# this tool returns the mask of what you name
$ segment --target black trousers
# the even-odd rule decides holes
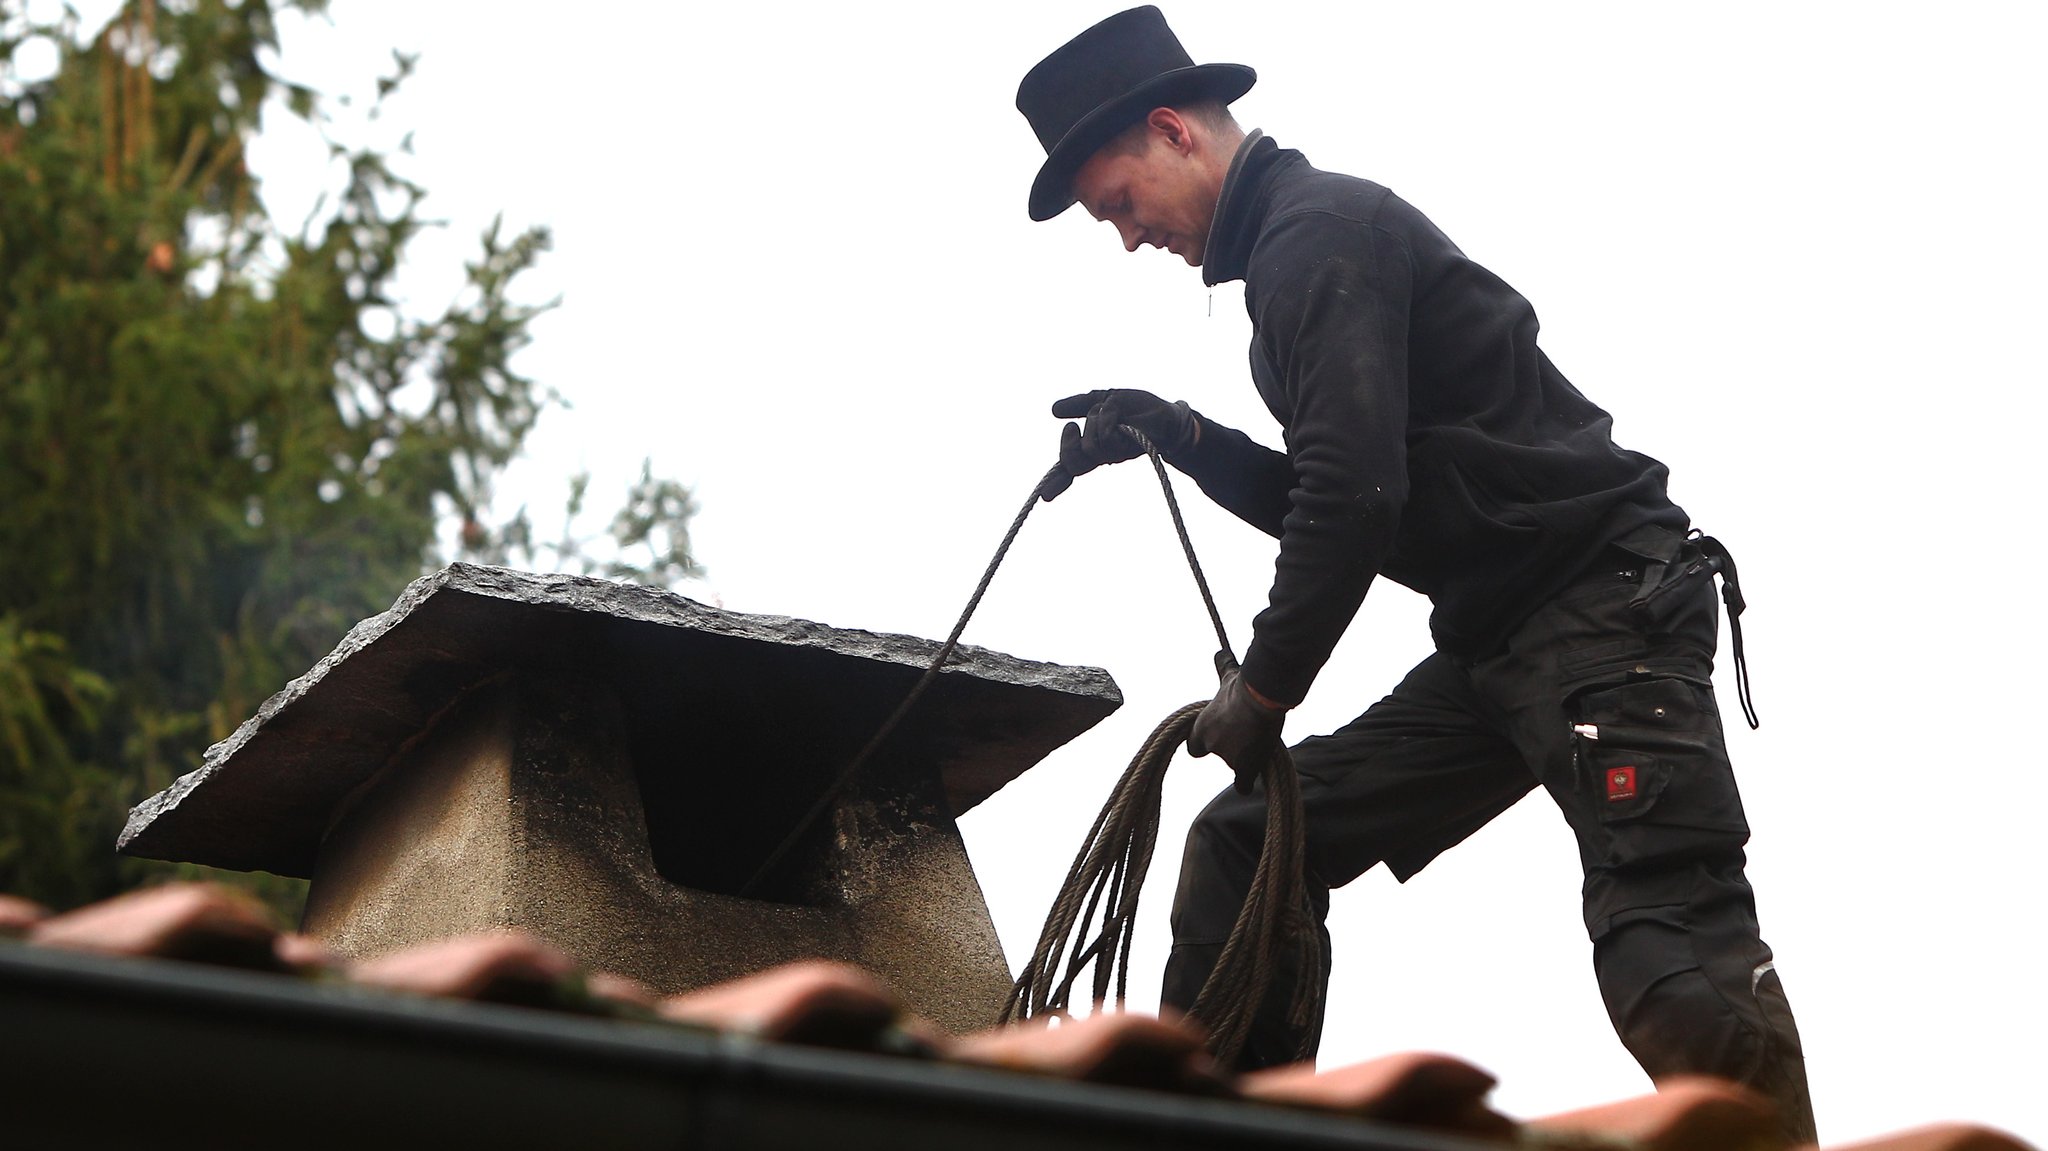
[[[1653,1079],[1698,1072],[1746,1083],[1774,1098],[1797,1142],[1815,1141],[1799,1036],[1769,949],[1760,938],[1743,850],[1748,834],[1710,681],[1719,609],[1711,578],[1663,597],[1661,618],[1650,620],[1628,606],[1640,583],[1623,558],[1592,570],[1517,628],[1502,653],[1473,663],[1434,653],[1386,697],[1342,729],[1294,746],[1307,822],[1308,884],[1319,924],[1330,892],[1383,861],[1403,881],[1540,784],[1576,834],[1584,875],[1584,913],[1602,995],[1619,1037]],[[1264,797],[1226,790],[1205,809],[1190,831],[1173,916],[1174,943],[1163,986],[1163,1003],[1184,1009],[1195,1000],[1248,891],[1263,835]],[[1240,1064],[1246,1069],[1291,1061],[1319,1038],[1291,1032],[1284,989],[1293,981],[1283,971],[1255,1023]],[[1321,970],[1330,971],[1328,932],[1321,931]]]

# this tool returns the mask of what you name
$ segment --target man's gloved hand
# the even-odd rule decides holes
[[[1054,403],[1051,413],[1058,418],[1085,419],[1085,425],[1067,424],[1062,433],[1059,462],[1068,475],[1077,477],[1101,465],[1124,461],[1144,454],[1139,442],[1121,429],[1123,424],[1136,429],[1152,440],[1165,457],[1192,447],[1199,437],[1199,420],[1185,403],[1170,403],[1150,393],[1134,389],[1105,389],[1067,397]]]
[[[1280,746],[1281,732],[1287,707],[1263,699],[1244,682],[1239,667],[1227,651],[1219,651],[1215,657],[1221,685],[1213,700],[1199,713],[1186,744],[1190,753],[1198,758],[1213,753],[1222,756],[1235,772],[1235,787],[1242,794],[1250,794],[1269,756]]]

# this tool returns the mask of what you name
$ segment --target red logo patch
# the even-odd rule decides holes
[[[1611,803],[1631,799],[1637,795],[1636,778],[1636,769],[1633,765],[1609,769],[1606,773],[1606,790],[1607,798]]]

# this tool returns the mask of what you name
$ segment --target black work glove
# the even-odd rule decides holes
[[[1235,772],[1235,787],[1240,794],[1250,794],[1267,760],[1279,749],[1286,708],[1261,701],[1243,681],[1238,665],[1227,651],[1218,651],[1215,661],[1221,683],[1213,700],[1199,713],[1187,741],[1188,751],[1197,758],[1218,753]]]
[[[1063,428],[1060,449],[1060,466],[1069,477],[1077,477],[1101,465],[1131,459],[1145,453],[1137,440],[1121,429],[1124,424],[1145,434],[1167,458],[1192,446],[1198,437],[1198,419],[1185,403],[1170,403],[1150,393],[1134,389],[1107,389],[1066,397],[1052,405],[1053,416],[1070,419],[1085,418],[1085,426],[1069,423]]]

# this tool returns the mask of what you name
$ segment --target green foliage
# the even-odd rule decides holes
[[[61,639],[45,633],[25,632],[12,615],[0,617],[0,874],[12,877],[11,887],[52,903],[78,902],[112,880],[113,862],[104,842],[89,842],[80,836],[92,826],[96,806],[114,782],[103,768],[75,760],[66,732],[92,729],[110,688],[101,678],[70,664]]]
[[[284,230],[264,214],[244,151],[266,112],[283,108],[326,129],[321,97],[274,74],[273,6],[265,0],[137,0],[93,37],[74,25],[0,32],[0,888],[59,904],[107,894],[147,869],[115,865],[109,850],[128,805],[198,764],[200,753],[442,556],[436,528],[452,520],[460,556],[531,566],[535,561],[667,582],[696,571],[687,549],[688,492],[645,472],[616,523],[617,548],[648,548],[649,564],[602,560],[578,537],[538,549],[523,511],[503,528],[488,527],[491,486],[551,397],[512,366],[540,307],[518,302],[514,285],[549,245],[546,231],[485,232],[460,297],[436,318],[400,315],[391,291],[425,195],[377,153],[329,141],[346,183],[300,229]],[[32,39],[57,46],[60,64],[49,79],[20,80],[12,59]],[[412,66],[400,56],[378,97],[390,95]]]
[[[543,564],[587,574],[667,586],[702,574],[702,569],[690,552],[686,524],[697,509],[692,493],[676,481],[654,476],[650,462],[643,462],[641,475],[628,490],[625,503],[613,517],[607,537],[594,537],[577,531],[577,521],[584,509],[589,479],[587,472],[573,477],[561,537],[553,543],[534,540],[531,520],[523,507],[495,536],[480,540],[472,551],[481,562],[518,566]],[[644,550],[645,562],[633,561]]]

